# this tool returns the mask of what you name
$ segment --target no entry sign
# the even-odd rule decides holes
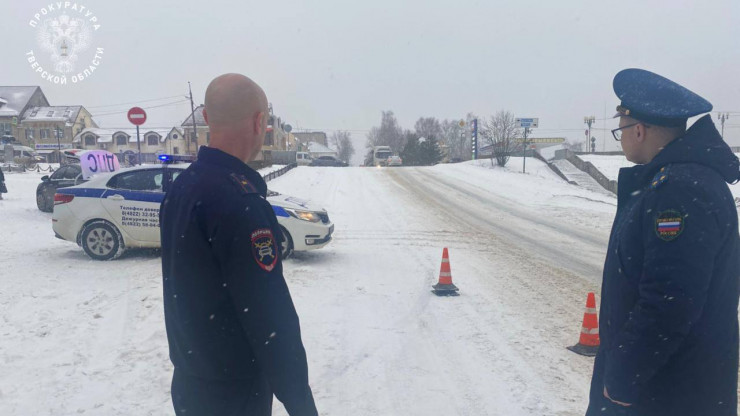
[[[142,108],[138,107],[132,107],[128,112],[127,116],[129,121],[133,124],[138,126],[144,124],[146,121],[146,113]]]

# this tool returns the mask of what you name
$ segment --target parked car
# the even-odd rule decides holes
[[[346,162],[339,160],[332,156],[320,156],[319,158],[313,159],[309,166],[322,166],[347,167],[348,165]]]
[[[296,162],[298,166],[305,166],[309,165],[312,161],[312,159],[309,153],[307,152],[297,152],[296,155]]]
[[[402,166],[402,161],[401,157],[397,155],[393,155],[387,159],[387,166]]]
[[[110,173],[102,173],[79,185],[62,188],[55,194],[52,221],[53,230],[58,238],[77,243],[94,260],[111,260],[121,255],[126,249],[140,247],[160,248],[159,209],[169,184],[188,167],[187,163],[170,165],[146,165],[123,169]],[[269,191],[267,199],[272,206],[283,234],[281,249],[284,258],[288,258],[293,251],[303,251],[321,248],[331,241],[334,228],[326,211],[306,201]]]
[[[83,183],[81,166],[78,164],[70,164],[61,167],[50,175],[44,176],[41,179],[42,182],[37,186],[36,195],[37,206],[40,211],[47,212],[52,212],[54,205],[54,196],[58,189],[76,185]]]

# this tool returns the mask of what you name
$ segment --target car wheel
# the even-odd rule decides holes
[[[37,191],[37,193],[36,200],[38,209],[42,211],[43,212],[52,212],[53,210],[53,201],[51,205],[45,196],[45,192],[43,190],[41,191]]]
[[[98,220],[86,225],[81,234],[81,244],[85,252],[94,260],[111,260],[120,256],[123,252],[123,242],[121,234],[114,226],[107,222],[102,220]]]
[[[281,254],[283,260],[289,258],[293,254],[294,248],[293,242],[291,237],[287,230],[284,227],[280,226],[283,236],[283,240],[281,244]]]

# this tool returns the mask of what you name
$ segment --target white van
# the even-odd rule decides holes
[[[312,158],[308,152],[297,152],[296,155],[296,161],[297,165],[302,166],[307,166],[312,162]]]
[[[375,146],[373,150],[373,166],[388,166],[388,159],[394,154],[389,146]]]

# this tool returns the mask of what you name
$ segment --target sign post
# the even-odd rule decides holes
[[[539,118],[516,118],[515,122],[519,128],[524,128],[523,153],[523,173],[526,173],[526,153],[528,144],[527,139],[529,133],[531,128],[538,128]]]
[[[139,126],[145,123],[147,118],[145,111],[139,107],[132,107],[128,112],[127,116],[129,121],[136,126],[137,143],[138,157],[138,164],[141,165],[141,152],[140,143]]]

